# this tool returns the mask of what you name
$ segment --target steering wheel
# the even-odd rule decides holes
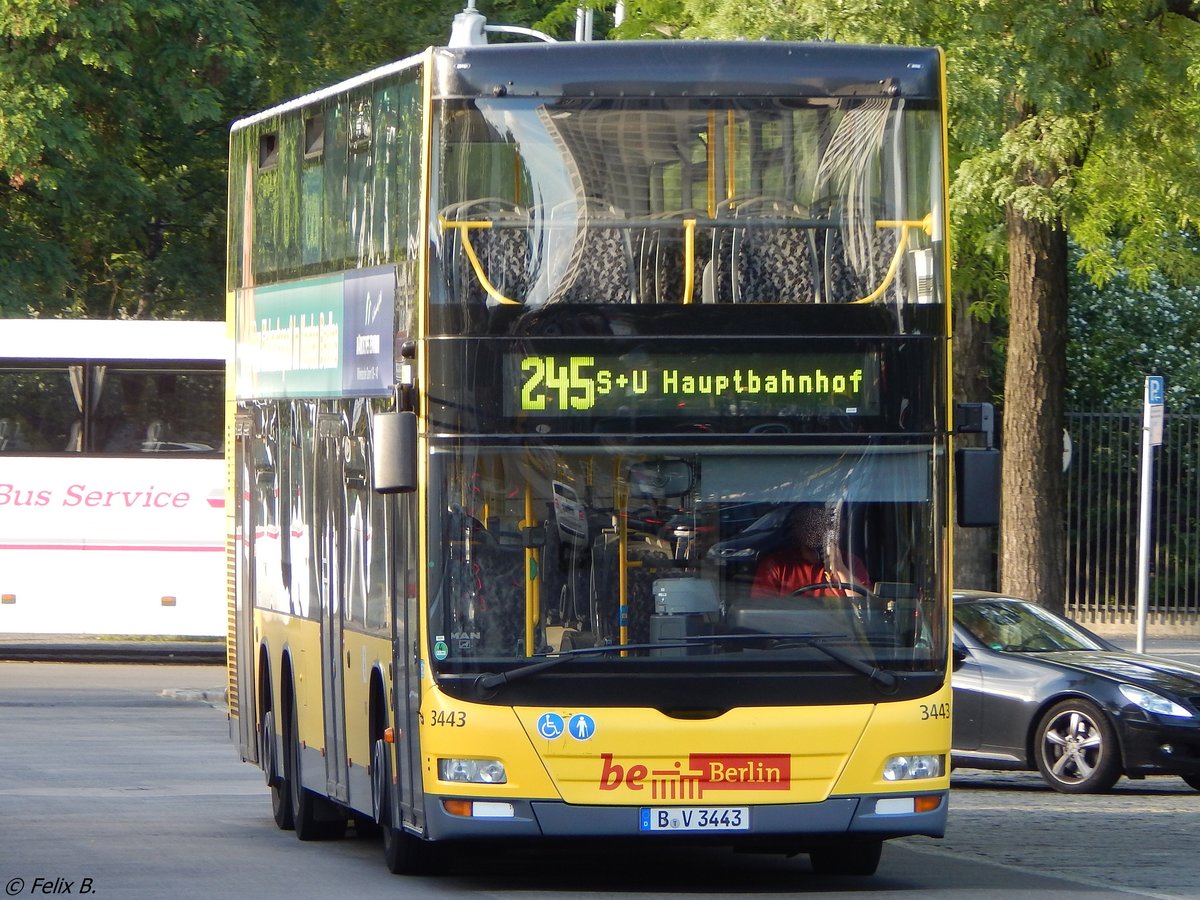
[[[816,594],[821,591],[834,590],[846,591],[857,596],[842,598],[849,600],[848,606],[856,620],[861,624],[865,624],[871,615],[871,610],[876,599],[876,595],[868,588],[858,583],[839,581],[829,581],[804,585],[792,591],[790,596],[797,597],[809,593]]]
[[[876,596],[869,588],[853,582],[833,581],[807,584],[792,591],[790,596],[799,596],[811,592],[830,590],[848,590],[868,600],[872,599]]]

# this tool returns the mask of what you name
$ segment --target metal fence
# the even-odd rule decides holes
[[[1141,412],[1068,413],[1067,426],[1072,444],[1071,464],[1067,471],[1067,613],[1083,623],[1131,625],[1136,622],[1138,564],[1138,527]],[[1154,450],[1148,623],[1158,626],[1200,627],[1200,416],[1191,411],[1166,414],[1162,446]]]

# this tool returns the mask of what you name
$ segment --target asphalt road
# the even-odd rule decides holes
[[[1200,895],[1200,855],[1193,851],[1200,828],[1200,795],[1175,778],[1121,781],[1110,796],[1068,797],[1051,792],[1035,775],[956,772],[948,837],[942,842],[918,837],[890,843],[874,878],[825,879],[812,873],[806,858],[741,856],[723,850],[591,845],[569,848],[479,848],[457,859],[453,871],[434,878],[398,878],[385,871],[378,840],[354,839],[306,845],[273,827],[267,792],[257,768],[241,763],[229,743],[222,701],[223,669],[215,666],[88,665],[0,662],[0,880],[8,896],[93,895],[108,898],[161,898],[366,896],[523,898],[570,897],[722,898],[752,895],[823,897],[1049,898],[1112,897],[1194,898]]]

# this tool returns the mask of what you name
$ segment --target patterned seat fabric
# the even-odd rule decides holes
[[[809,228],[780,227],[759,229],[747,229],[737,246],[737,272],[736,299],[740,302],[811,303],[819,301],[815,241]]]
[[[645,643],[649,641],[650,616],[654,607],[653,584],[656,579],[671,577],[684,577],[688,572],[679,568],[669,548],[655,539],[640,539],[635,534],[627,543],[627,596],[628,606],[626,624],[629,643]],[[599,538],[593,545],[590,585],[598,607],[598,639],[617,642],[620,631],[619,582],[621,569],[618,543],[610,536]]]
[[[642,303],[683,303],[685,291],[685,267],[686,259],[684,219],[705,219],[707,214],[700,210],[688,210],[665,214],[658,217],[667,227],[647,227],[638,241],[639,296]],[[704,270],[712,254],[712,230],[708,228],[696,228],[694,240],[693,302],[698,302],[701,296]]]
[[[484,273],[499,293],[509,299],[521,302],[528,292],[530,284],[529,269],[529,240],[527,228],[520,226],[526,224],[509,219],[500,219],[495,222],[500,227],[472,232],[470,237]],[[472,271],[469,299],[473,302],[485,300],[486,292]]]
[[[831,302],[850,302],[867,297],[879,288],[893,260],[897,247],[898,236],[895,229],[873,229],[871,235],[871,257],[866,271],[858,272],[848,258],[843,230],[833,227],[824,233],[823,252],[825,279],[825,291]],[[890,299],[895,303],[903,300],[903,272],[901,269],[881,299]]]
[[[814,303],[822,300],[816,239],[811,228],[802,224],[790,225],[788,219],[807,219],[806,212],[787,199],[763,197],[727,202],[717,217],[744,219],[748,224],[718,228],[713,241],[713,283],[716,302],[789,303]]]
[[[443,216],[450,222],[486,221],[493,223],[491,228],[449,228],[447,257],[451,262],[446,274],[453,294],[471,305],[495,303],[477,276],[466,251],[465,241],[469,243],[479,261],[484,276],[503,297],[522,303],[531,285],[530,260],[529,218],[526,210],[508,202],[496,199],[485,199],[459,204],[444,211]]]
[[[624,304],[636,299],[636,281],[634,273],[632,245],[628,229],[610,225],[592,225],[591,220],[615,220],[625,218],[622,210],[589,200],[584,204],[563,277],[550,298],[551,302],[586,304]],[[568,217],[577,214],[573,203],[565,207]]]

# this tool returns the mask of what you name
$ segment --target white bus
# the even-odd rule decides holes
[[[223,322],[7,319],[0,321],[0,633],[116,635],[221,636],[225,631],[223,406],[227,333]]]

